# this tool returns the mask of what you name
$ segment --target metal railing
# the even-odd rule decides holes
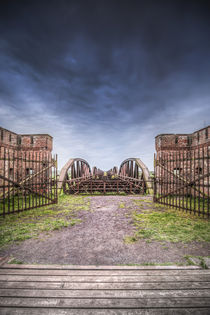
[[[207,217],[210,217],[210,169],[209,165],[210,155],[208,146],[187,150],[183,150],[168,152],[159,152],[155,157],[155,162],[154,201],[162,204],[167,205],[190,212]]]
[[[4,215],[29,209],[37,208],[43,206],[55,203],[57,203],[57,154],[53,158],[51,153],[46,151],[21,151],[9,148],[0,147],[0,215]]]

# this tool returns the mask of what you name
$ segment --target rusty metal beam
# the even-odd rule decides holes
[[[59,178],[58,187],[58,188],[61,192],[61,189],[64,185],[66,181],[67,175],[68,170],[71,169],[71,179],[75,178],[80,177],[78,171],[79,173],[79,169],[78,162],[83,163],[84,167],[83,172],[84,176],[90,175],[91,173],[91,169],[88,163],[88,162],[83,159],[77,158],[71,158],[73,159],[69,159],[69,161],[65,164],[61,170]],[[76,171],[75,164],[78,166],[78,167]]]
[[[126,175],[129,177],[133,177],[129,175],[126,174],[129,174],[129,162],[135,163],[136,166],[142,170],[143,179],[145,183],[145,185],[149,193],[152,193],[152,186],[149,171],[145,164],[138,158],[129,158],[125,160],[121,163],[119,170],[119,174]],[[126,170],[124,173],[124,165],[126,165]]]

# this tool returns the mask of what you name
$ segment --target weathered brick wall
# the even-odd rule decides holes
[[[17,139],[18,135],[15,133],[5,129],[1,127],[0,128],[0,143],[1,147],[3,144],[3,146],[12,147],[17,147]]]
[[[181,150],[185,149],[188,150],[199,147],[210,145],[210,126],[208,126],[191,134],[161,134],[156,136],[155,141],[156,152],[164,151],[168,152],[171,151],[175,151],[181,149]]]
[[[189,134],[163,134],[156,136],[155,143],[157,154],[156,175],[164,185],[162,185],[163,193],[174,191],[176,185],[184,185],[184,183],[195,181],[197,192],[189,186],[178,191],[177,194],[188,194],[201,195],[201,196],[209,194],[209,175],[210,141],[210,126],[207,127]]]
[[[52,150],[53,139],[50,135],[46,134],[29,134],[27,135],[17,134],[1,127],[0,128],[0,146],[2,146],[10,148],[14,148],[21,151],[22,150],[41,151],[45,150],[51,152]]]
[[[24,150],[32,149],[33,150],[43,150],[52,151],[52,137],[48,135],[21,135],[21,145]]]
[[[14,181],[18,181],[19,182],[28,176],[40,172],[44,168],[46,168],[45,160],[50,161],[53,142],[53,138],[47,134],[36,134],[20,135],[6,129],[0,127],[0,173],[1,175]],[[0,181],[0,185],[6,185],[9,183],[1,178]],[[48,176],[47,169],[42,178]],[[0,193],[2,192],[2,188],[0,188]]]

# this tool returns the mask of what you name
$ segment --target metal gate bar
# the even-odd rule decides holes
[[[194,213],[206,217],[210,217],[210,189],[209,176],[210,178],[209,164],[210,156],[208,147],[199,148],[188,150],[182,150],[170,152],[159,152],[154,158],[155,164],[154,197],[154,201],[166,205]]]
[[[35,208],[52,204],[57,203],[57,155],[52,157],[51,153],[44,151],[37,152],[31,151],[21,151],[3,147],[0,147],[0,215],[4,216],[7,214]]]

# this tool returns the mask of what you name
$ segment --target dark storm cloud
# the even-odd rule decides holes
[[[208,120],[208,111],[210,76],[210,14],[208,1],[132,1],[3,1],[0,12],[0,88],[1,124],[8,128],[14,128],[14,122],[9,122],[8,117],[16,118],[15,131],[22,132],[21,128],[28,132],[39,129],[52,134],[62,159],[78,154],[85,156],[98,165],[106,153],[109,158],[100,167],[110,168],[116,159],[118,163],[123,155],[152,155],[154,135],[161,132],[191,132],[196,128],[203,128],[203,119]],[[88,142],[89,152],[85,149]],[[95,156],[99,161],[94,161]]]

